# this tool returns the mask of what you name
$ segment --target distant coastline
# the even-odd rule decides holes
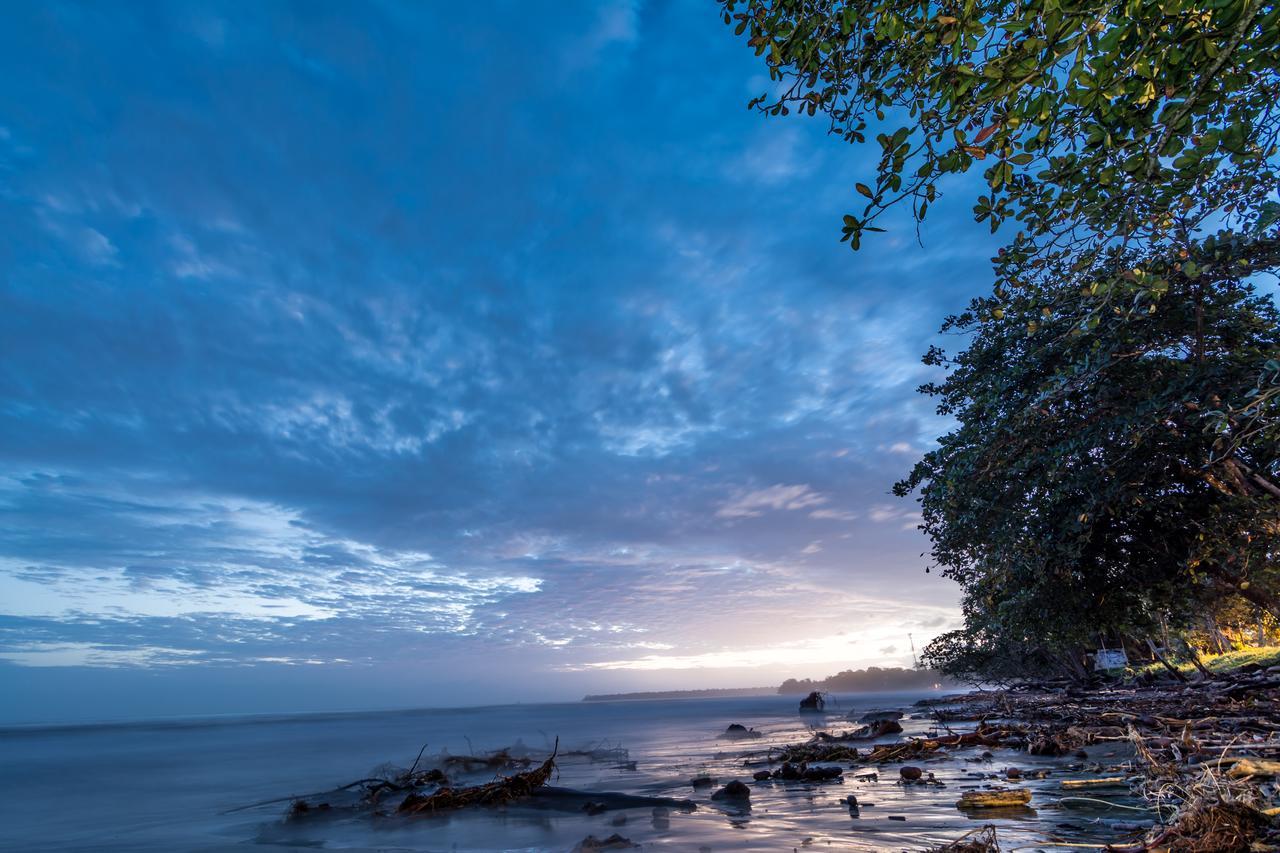
[[[818,681],[810,679],[788,679],[775,691],[780,694],[804,694],[812,691],[845,693],[886,691],[916,689],[928,689],[938,685],[950,687],[956,683],[936,670],[924,669],[910,669],[895,667],[884,668],[872,666],[862,670],[847,670]]]
[[[689,698],[706,698],[790,694],[805,694],[813,691],[839,693],[883,692],[957,686],[956,682],[936,670],[892,667],[885,668],[872,666],[861,670],[847,670],[820,680],[790,678],[777,687],[724,688],[595,694],[585,696],[582,701],[589,702],[680,699]]]
[[[581,701],[588,702],[678,699],[685,698],[708,698],[765,695],[776,695],[777,687],[755,687],[753,688],[729,688],[690,690],[656,691],[588,695]]]

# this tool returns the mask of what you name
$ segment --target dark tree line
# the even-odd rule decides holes
[[[873,692],[927,688],[944,679],[937,671],[892,667],[884,668],[872,666],[862,670],[847,670],[820,680],[806,679],[786,679],[778,689],[778,694],[807,694],[814,691],[825,692]]]

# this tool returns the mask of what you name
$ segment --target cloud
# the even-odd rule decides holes
[[[644,658],[701,660],[766,645],[759,625],[798,644],[774,663],[777,673],[834,651],[823,638],[859,624],[871,654],[921,607],[955,615],[955,587],[924,573],[912,505],[887,498],[908,447],[925,447],[943,423],[914,388],[935,374],[920,362],[941,317],[962,307],[989,272],[987,239],[953,240],[970,213],[938,207],[925,235],[937,254],[907,253],[878,241],[856,256],[834,238],[865,166],[815,121],[772,122],[742,109],[760,63],[712,14],[683,3],[568,2],[513,29],[482,8],[455,4],[444,13],[403,3],[315,16],[255,7],[227,27],[219,10],[147,18],[90,7],[19,12],[1,57],[0,342],[0,653],[32,670],[60,663],[188,671],[296,665],[349,685],[360,667],[434,661],[434,675],[469,680],[478,659],[509,683],[539,690],[567,674],[639,671],[560,668]]]
[[[742,493],[719,508],[716,512],[716,517],[727,518],[736,518],[759,517],[769,510],[780,511],[794,511],[825,503],[827,498],[815,492],[807,485],[802,484],[792,485],[776,484],[769,487]]]
[[[858,513],[853,511],[838,510],[826,508],[813,510],[809,514],[810,518],[827,520],[850,521],[856,520],[860,517]]]

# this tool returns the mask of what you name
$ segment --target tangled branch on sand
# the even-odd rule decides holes
[[[1139,790],[1159,808],[1171,805],[1176,809],[1168,823],[1154,827],[1145,840],[1135,845],[1109,848],[1124,853],[1140,853],[1157,850],[1177,853],[1244,853],[1269,840],[1274,841],[1276,834],[1262,792],[1252,777],[1254,769],[1267,773],[1272,762],[1259,762],[1222,755],[1218,761],[1197,765],[1184,765],[1156,754],[1134,726],[1129,726],[1129,733],[1146,773]]]
[[[515,774],[483,785],[457,788],[442,787],[428,795],[412,793],[406,796],[397,809],[400,814],[419,815],[477,805],[483,806],[501,804],[529,796],[536,789],[547,783],[555,769],[555,759],[558,748],[558,738],[555,748],[550,756],[535,770]]]
[[[979,726],[975,731],[932,738],[914,738],[896,743],[879,745],[857,759],[865,763],[880,763],[895,762],[921,758],[945,748],[954,748],[976,746],[997,747],[1016,737],[1021,738],[1025,736],[1025,729],[1013,726],[994,727],[985,725]]]
[[[815,762],[850,762],[859,760],[859,753],[857,749],[839,744],[810,741],[810,742],[790,745],[770,750],[769,757],[770,762],[781,762],[785,764],[803,764]]]
[[[986,825],[969,832],[952,842],[930,849],[927,853],[1000,853],[995,825]]]

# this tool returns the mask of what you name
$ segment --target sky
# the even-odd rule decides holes
[[[965,192],[948,193],[918,235],[902,217],[855,255],[840,240],[840,215],[860,209],[852,185],[873,173],[875,154],[829,136],[821,119],[761,117],[744,104],[771,87],[760,61],[701,0],[593,0],[540,4],[300,3],[8,4],[0,32],[0,722],[577,699],[586,692],[768,685],[868,665],[911,665],[911,649],[958,622],[956,586],[929,573],[916,504],[889,491],[946,425],[915,387],[936,376],[919,361],[945,315],[985,289],[993,240],[972,224]]]

